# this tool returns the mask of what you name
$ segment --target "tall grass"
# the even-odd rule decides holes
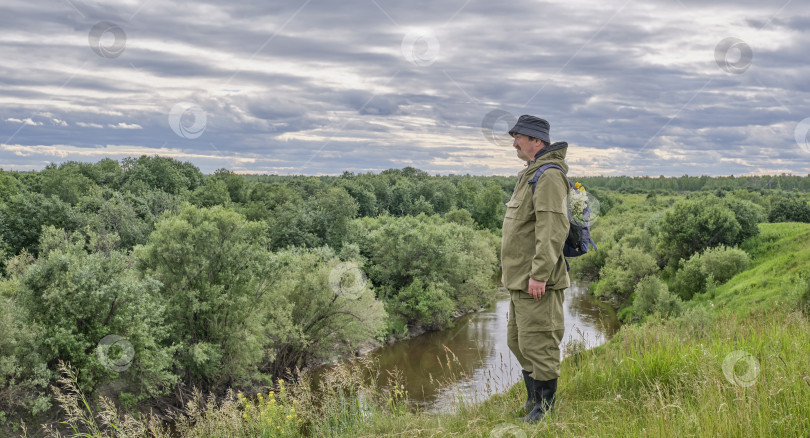
[[[538,425],[522,425],[515,421],[525,396],[521,384],[480,404],[460,403],[453,414],[434,414],[406,409],[407,397],[393,379],[387,390],[381,391],[366,378],[375,368],[369,363],[337,367],[317,392],[302,384],[281,386],[256,398],[230,394],[220,401],[210,398],[202,402],[199,394],[177,421],[177,436],[231,436],[236,437],[317,436],[509,436],[522,432],[529,436],[806,436],[810,428],[810,363],[806,352],[810,341],[810,323],[801,312],[760,312],[743,318],[731,313],[707,320],[693,312],[678,319],[625,327],[610,343],[591,350],[580,351],[563,362],[556,410]],[[68,392],[61,399],[75,436],[161,436],[162,431],[144,422],[138,427],[116,418],[113,406],[103,404],[97,421],[76,412],[86,405],[77,391]],[[743,361],[732,368],[732,381],[724,375],[723,362],[734,351],[745,351],[758,362],[758,371],[750,387],[735,383],[748,372]],[[89,435],[77,434],[84,429]]]

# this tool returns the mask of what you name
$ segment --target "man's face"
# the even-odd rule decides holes
[[[531,161],[539,150],[543,147],[543,143],[538,140],[535,141],[531,140],[526,136],[522,134],[515,134],[513,143],[513,147],[516,149],[518,158],[524,161]]]

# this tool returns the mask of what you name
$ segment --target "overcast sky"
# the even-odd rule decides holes
[[[0,10],[0,167],[7,170],[42,169],[47,163],[158,154],[192,162],[207,173],[223,167],[239,172],[293,174],[336,174],[412,166],[436,174],[515,174],[521,167],[506,131],[517,115],[534,114],[550,121],[552,141],[567,141],[571,175],[726,175],[810,173],[810,58],[810,9],[805,0],[621,0],[511,1],[501,4],[480,0],[415,1],[375,0],[206,1],[140,0],[98,1],[86,0],[3,0]]]

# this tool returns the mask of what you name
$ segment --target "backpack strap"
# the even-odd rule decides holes
[[[552,168],[556,168],[563,172],[565,176],[565,171],[558,165],[551,163],[546,164],[542,165],[538,168],[533,177],[528,183],[531,184],[533,194],[535,192],[536,184],[540,177],[547,169]],[[566,174],[566,179],[569,183],[569,185],[572,189],[574,187],[570,180],[569,181]]]

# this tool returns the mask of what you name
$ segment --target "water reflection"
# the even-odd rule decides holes
[[[398,369],[405,379],[411,401],[430,411],[440,411],[449,409],[460,395],[467,401],[481,401],[495,393],[503,391],[521,379],[520,367],[506,345],[506,333],[509,298],[508,293],[502,292],[495,303],[489,309],[457,319],[451,327],[439,332],[429,333],[410,340],[384,347],[369,353],[370,358],[378,360],[382,371]],[[574,283],[566,292],[564,304],[566,332],[563,344],[571,340],[582,340],[589,349],[601,344],[618,330],[619,325],[613,310],[587,295],[587,284]]]

